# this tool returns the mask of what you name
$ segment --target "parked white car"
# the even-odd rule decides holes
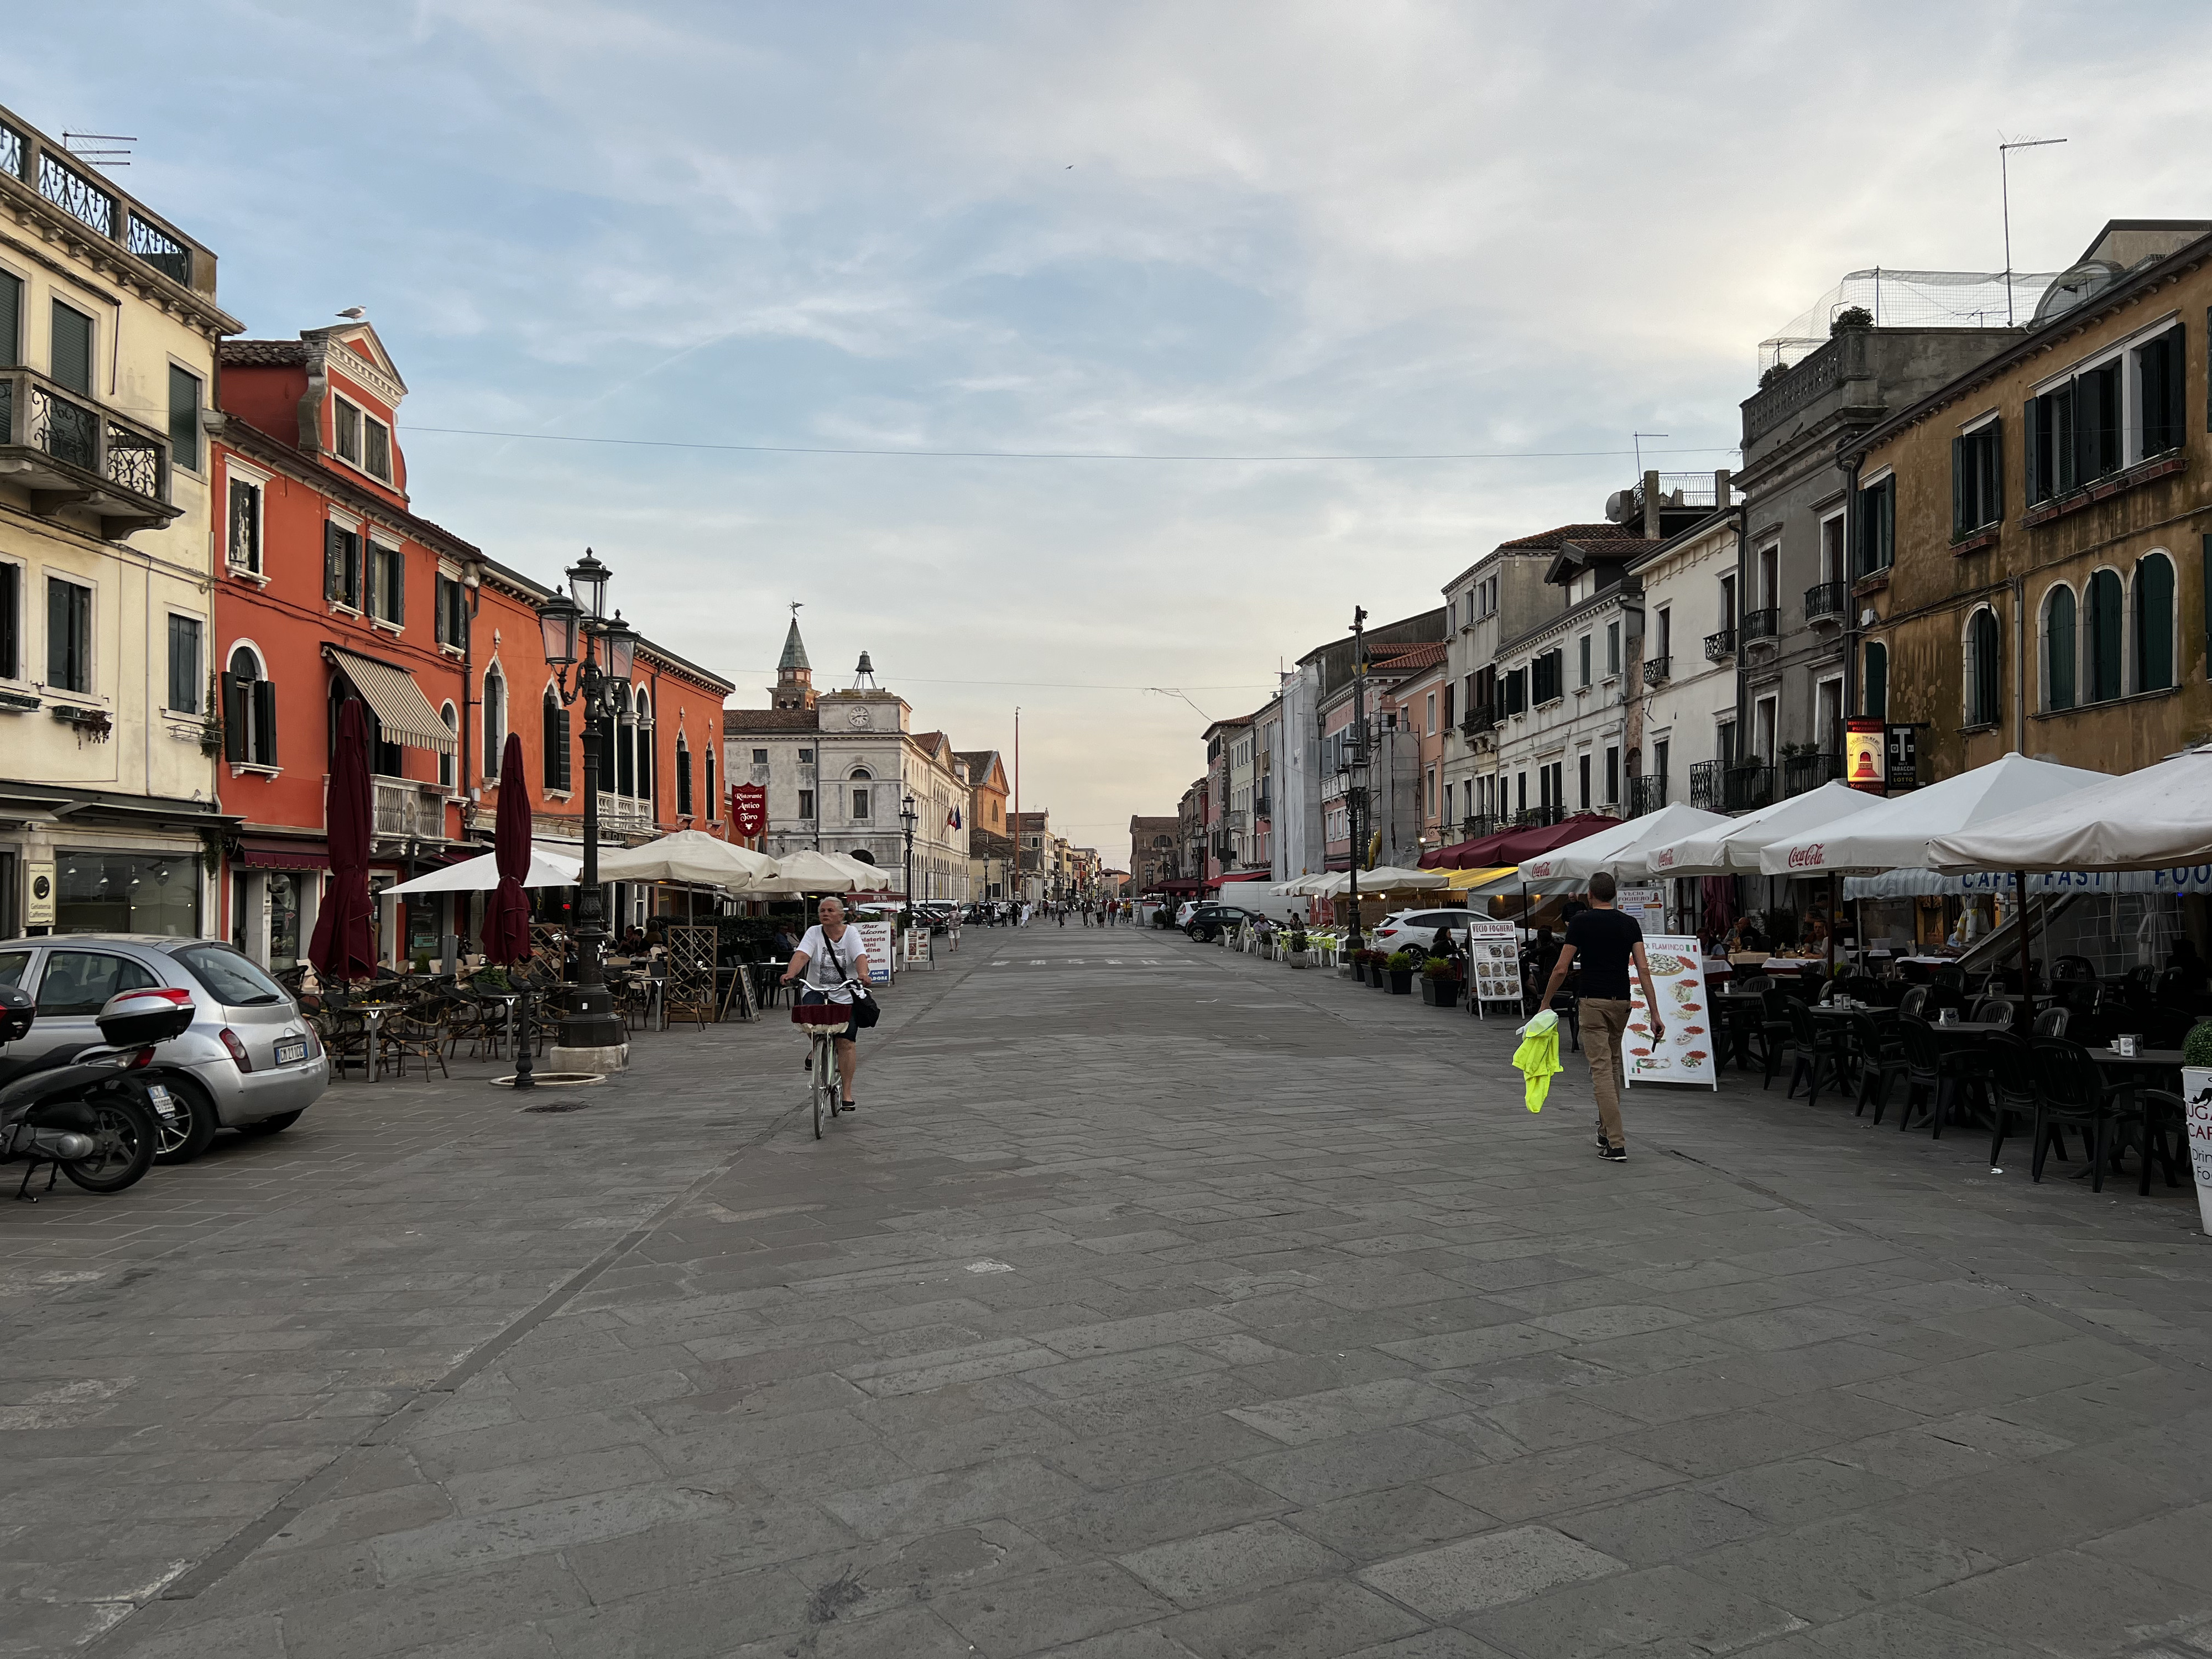
[[[1371,948],[1389,952],[1417,945],[1425,949],[1432,944],[1437,929],[1449,927],[1456,941],[1464,946],[1471,912],[1465,908],[1431,908],[1399,911],[1383,918],[1371,931]]]

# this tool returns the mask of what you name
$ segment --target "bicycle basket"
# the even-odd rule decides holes
[[[851,1012],[849,1006],[833,1003],[794,1006],[792,1010],[793,1023],[796,1025],[830,1036],[841,1035],[849,1029]]]

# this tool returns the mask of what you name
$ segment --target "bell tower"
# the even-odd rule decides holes
[[[797,623],[797,603],[793,604],[793,617],[779,663],[777,684],[772,690],[772,707],[780,709],[812,709],[816,705],[817,695],[811,682],[811,665]]]

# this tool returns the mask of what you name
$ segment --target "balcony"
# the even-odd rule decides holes
[[[651,831],[654,827],[652,803],[648,800],[601,791],[597,799],[598,818],[602,833],[623,834]]]
[[[1563,805],[1523,808],[1516,813],[1512,819],[1513,827],[1546,827],[1559,824],[1569,815]]]
[[[29,127],[17,125],[0,112],[0,176],[9,185],[58,211],[122,254],[178,284],[211,298],[216,290],[214,255],[186,240],[131,198],[83,168],[77,156]]]
[[[1458,724],[1462,737],[1469,740],[1494,730],[1496,723],[1495,705],[1483,704],[1470,707]]]
[[[1463,818],[1460,823],[1458,832],[1461,841],[1473,841],[1487,837],[1497,833],[1505,826],[1502,819],[1493,815],[1473,815]]]
[[[1779,608],[1769,607],[1746,612],[1741,618],[1741,635],[1742,644],[1747,649],[1753,645],[1775,643],[1779,635]]]
[[[1776,769],[1771,764],[1751,763],[1730,763],[1724,770],[1723,810],[1729,812],[1747,811],[1771,805],[1775,799]]]
[[[1735,652],[1735,630],[1732,628],[1725,628],[1706,636],[1704,642],[1704,653],[1708,662],[1723,663],[1733,657]]]
[[[1647,686],[1655,687],[1663,684],[1669,679],[1671,670],[1671,657],[1663,655],[1647,659],[1643,665],[1643,680]]]
[[[1784,794],[1795,796],[1820,787],[1829,781],[1841,781],[1844,770],[1842,757],[1838,754],[1814,751],[1784,757],[1783,763]]]
[[[445,791],[438,785],[383,776],[373,777],[374,838],[386,841],[412,840],[443,841],[446,837]]]
[[[1668,797],[1668,778],[1664,773],[1635,776],[1629,779],[1628,816],[1632,817],[1659,811],[1667,804]]]
[[[1848,595],[1848,584],[1840,580],[1816,584],[1807,590],[1805,597],[1805,613],[1808,623],[1840,621],[1844,615]]]
[[[1716,760],[1692,763],[1689,771],[1689,805],[1698,810],[1716,812],[1723,811],[1724,799],[1723,763]]]
[[[48,518],[69,507],[98,515],[103,540],[121,541],[140,530],[161,527],[180,516],[181,509],[168,504],[168,445],[158,432],[71,392],[31,369],[0,369],[0,480],[29,491],[32,512]]]

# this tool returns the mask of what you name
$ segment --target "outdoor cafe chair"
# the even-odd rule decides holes
[[[2065,1036],[2071,1011],[2062,1006],[2053,1006],[2045,1009],[2036,1016],[2033,1025],[2034,1035],[2040,1036]]]
[[[1856,1115],[1863,1115],[1870,1100],[1875,1107],[1873,1123],[1879,1126],[1889,1100],[1892,1085],[1909,1073],[1899,1023],[1894,1018],[1879,1018],[1869,1012],[1853,1015],[1849,1022],[1859,1074],[1859,1088]]]
[[[1907,1064],[1907,1097],[1899,1121],[1900,1132],[1911,1127],[1914,1110],[1925,1101],[1929,1109],[1934,1138],[1940,1139],[1946,1121],[1961,1093],[1978,1092],[1987,1073],[1978,1056],[1963,1048],[1946,1048],[1926,1018],[1908,1016],[1900,1018],[1899,1025]]]
[[[442,1075],[450,1076],[444,1054],[443,1000],[434,997],[418,999],[402,1006],[386,1021],[380,1034],[383,1058],[404,1078],[410,1057],[420,1061],[426,1081],[430,1065],[435,1063]]]
[[[2144,1157],[2140,1191],[2148,1193],[2151,1139],[2144,1131],[2146,1111],[2132,1083],[2107,1084],[2085,1046],[2063,1038],[2037,1038],[2032,1045],[2039,1095],[2032,1178],[2040,1182],[2047,1149],[2054,1144],[2064,1161],[2064,1130],[2070,1127],[2080,1131],[2089,1161],[2093,1191],[2100,1193],[2109,1159],[2116,1158],[2130,1127]]]
[[[1847,1033],[1840,1024],[1816,1019],[1804,1002],[1793,999],[1788,1004],[1795,1060],[1785,1097],[1793,1097],[1801,1077],[1808,1083],[1808,1105],[1815,1104],[1824,1073],[1838,1090],[1844,1086]]]
[[[1970,1018],[1976,1023],[1998,1023],[2011,1024],[2014,1017],[2012,1001],[2002,994],[1990,994],[1983,995],[1975,1002]]]
[[[1774,985],[1771,978],[1760,994],[1762,1013],[1750,1033],[1759,1040],[1763,1073],[1762,1089],[1767,1088],[1780,1066],[1786,1053],[1795,1049],[1796,1029],[1790,1010],[1802,1006],[1801,1002]]]
[[[1901,1014],[1917,1017],[1922,1017],[1929,994],[1929,988],[1925,984],[1911,986],[1905,991],[1898,1006]]]
[[[2044,1100],[2039,1080],[2039,1063],[2030,1042],[2009,1033],[1996,1033],[1987,1037],[1984,1048],[1989,1073],[1989,1095],[1993,1131],[1989,1158],[1992,1170],[1998,1166],[2002,1148],[2015,1118],[2024,1119],[2030,1126],[2039,1126]],[[2039,1168],[2041,1158],[2040,1127],[2033,1159]]]

